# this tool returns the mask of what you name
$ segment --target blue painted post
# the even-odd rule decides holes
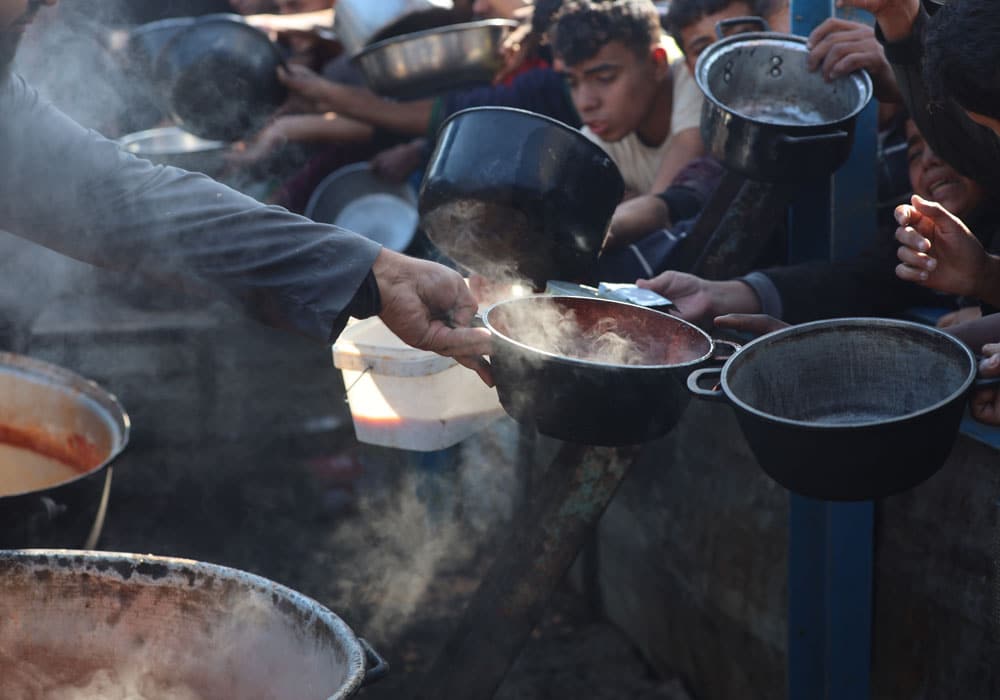
[[[790,495],[788,571],[788,696],[790,700],[867,700],[870,695],[874,503],[837,504]],[[867,246],[875,232],[877,107],[874,102],[859,116],[851,158],[834,176],[804,190],[793,205],[790,217],[789,256],[792,261],[847,258]],[[792,0],[792,32],[805,36],[834,12],[833,0]],[[852,15],[858,22],[866,19]]]

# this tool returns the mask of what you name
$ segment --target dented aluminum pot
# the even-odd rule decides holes
[[[335,614],[312,599],[271,581],[243,571],[190,560],[132,554],[61,550],[0,551],[0,669],[5,697],[40,697],[65,688],[74,697],[117,697],[240,698],[246,700],[286,698],[346,699],[386,674],[389,666]]]

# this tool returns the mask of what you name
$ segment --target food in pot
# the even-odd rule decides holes
[[[105,456],[98,447],[84,437],[78,434],[55,436],[39,428],[26,428],[0,424],[0,497],[15,494],[47,489],[75,478],[100,465]]]

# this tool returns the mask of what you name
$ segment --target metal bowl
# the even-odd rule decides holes
[[[127,135],[118,139],[117,143],[125,151],[158,164],[169,165],[214,176],[225,166],[223,155],[229,147],[227,142],[203,139],[176,126],[170,126],[146,130]]]
[[[469,85],[490,82],[502,64],[500,46],[505,38],[519,23],[511,20],[484,20],[408,34],[372,44],[355,56],[353,60],[364,75],[368,86],[379,94],[402,99],[424,98]]]
[[[313,193],[304,212],[306,216],[318,222],[336,225],[362,235],[394,251],[403,252],[410,244],[418,227],[417,196],[409,185],[386,182],[375,175],[368,162],[349,165],[339,169],[324,179]]]

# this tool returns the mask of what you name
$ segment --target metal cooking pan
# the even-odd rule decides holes
[[[713,339],[694,325],[665,313],[626,303],[594,298],[540,295],[507,300],[491,306],[482,316],[483,324],[493,334],[493,348],[489,360],[501,404],[511,417],[545,435],[582,444],[614,446],[642,443],[665,435],[677,422],[691,397],[684,384],[691,370],[717,358],[717,344],[739,347]],[[572,313],[579,329],[585,333],[611,320],[616,332],[640,345],[648,345],[641,364],[590,361],[556,350],[536,338],[535,329]]]
[[[175,126],[168,126],[151,129],[126,135],[117,140],[118,145],[125,151],[158,164],[169,165],[213,176],[220,174],[226,168],[225,155],[230,145],[220,141],[203,139]]]
[[[763,181],[794,183],[803,179],[829,175],[844,163],[852,148],[856,117],[872,98],[872,83],[867,73],[860,71],[827,82],[819,71],[811,72],[807,66],[808,50],[805,37],[768,31],[767,23],[757,17],[737,17],[718,23],[717,29],[720,39],[701,54],[696,65],[695,78],[705,97],[702,108],[701,131],[707,150],[730,168],[752,179]],[[745,33],[722,38],[724,27],[758,23],[766,31]]]
[[[371,44],[353,58],[371,90],[383,95],[403,99],[413,99],[429,97],[448,91],[479,84],[489,83],[502,65],[500,48],[505,37],[519,24],[515,21],[497,19],[458,24],[407,34]]]
[[[783,329],[749,342],[720,369],[701,369],[689,377],[689,389],[698,395],[731,402],[744,434],[762,469],[784,487],[806,496],[826,500],[871,500],[906,490],[926,480],[943,465],[952,447],[977,370],[973,353],[957,339],[937,329],[910,322],[867,318],[851,318],[813,322]],[[719,380],[719,388],[708,390],[698,385],[704,379]]]

